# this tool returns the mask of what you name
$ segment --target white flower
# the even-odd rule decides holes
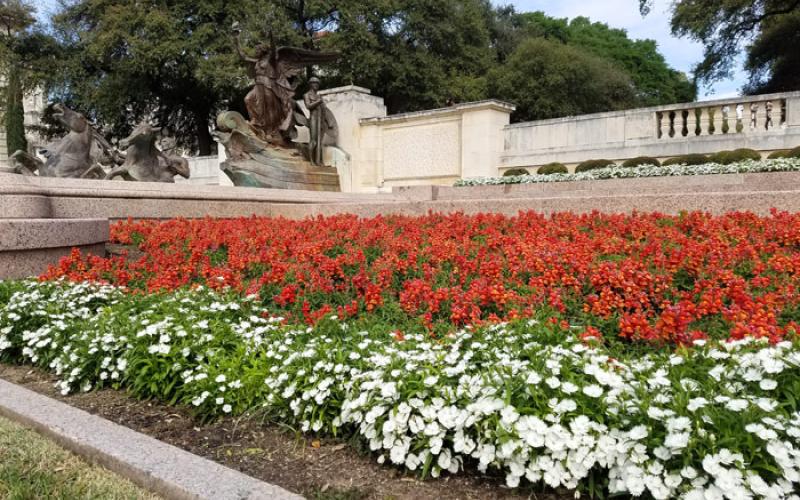
[[[564,393],[569,394],[576,393],[579,389],[576,385],[570,382],[565,382],[561,385],[561,389]]]
[[[778,387],[777,386],[777,381],[776,381],[772,379],[763,379],[759,382],[759,386],[762,390],[766,391],[770,391],[773,390]]]
[[[220,374],[215,378],[215,382],[220,383],[222,383],[226,381],[227,380],[225,375],[224,374]]]
[[[582,391],[587,396],[595,398],[600,397],[603,393],[603,389],[599,385],[593,384],[594,385],[585,386]]]
[[[646,426],[642,425],[638,425],[630,430],[628,434],[632,440],[639,440],[643,439],[648,436],[648,431]]]
[[[704,398],[700,397],[698,398],[694,398],[690,400],[687,406],[688,410],[693,412],[708,405],[708,401]]]
[[[725,404],[726,408],[732,411],[737,412],[741,411],[747,408],[749,404],[747,400],[739,399],[732,399]]]
[[[230,404],[226,404],[222,407],[222,411],[225,413],[230,413],[232,410],[232,408]]]

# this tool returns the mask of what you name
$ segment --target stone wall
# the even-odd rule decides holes
[[[509,122],[512,105],[495,100],[467,103],[440,109],[387,116],[383,98],[372,96],[367,88],[348,86],[320,91],[327,105],[335,116],[339,125],[339,147],[347,158],[331,159],[331,164],[335,163],[340,177],[340,185],[343,192],[385,192],[396,186],[415,185],[450,185],[458,179],[495,175],[503,148],[503,129]]]
[[[511,216],[530,210],[546,214],[562,211],[588,213],[595,210],[612,213],[651,211],[674,214],[684,210],[700,210],[720,214],[730,211],[749,211],[766,216],[772,208],[800,213],[800,172],[623,179],[553,183],[465,187],[427,186],[396,187],[387,193],[337,193],[180,184],[146,183],[29,177],[0,173],[0,279],[38,273],[76,246],[88,252],[104,253],[102,244],[108,237],[108,222],[120,219],[151,219],[219,217],[279,216],[296,219],[321,215],[352,214],[364,217],[393,214],[423,215],[429,212],[502,213]]]
[[[552,162],[559,162],[571,166],[588,159],[606,159],[618,161],[641,156],[649,156],[661,159],[692,153],[709,153],[740,148],[750,148],[763,153],[800,146],[800,92],[792,92],[672,105],[513,124],[505,127],[505,146],[499,166],[500,173],[510,168],[539,166]],[[767,107],[772,107],[770,125],[767,119]]]

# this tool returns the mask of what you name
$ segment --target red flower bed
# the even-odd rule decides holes
[[[334,311],[343,317],[373,317],[395,322],[413,321],[437,331],[471,324],[533,316],[546,308],[561,319],[597,327],[601,332],[631,339],[683,343],[706,337],[767,337],[774,341],[798,330],[800,315],[800,214],[774,213],[768,218],[740,212],[718,217],[700,213],[667,216],[660,214],[606,215],[559,214],[549,218],[531,212],[514,217],[498,215],[430,215],[422,217],[381,217],[365,220],[344,216],[299,221],[265,218],[124,222],[113,225],[112,240],[125,244],[137,244],[145,255],[134,263],[120,257],[106,259],[74,253],[44,275],[44,279],[100,280],[147,291],[201,284],[216,288],[229,286],[244,293],[259,295],[271,308],[291,319],[311,322]]]

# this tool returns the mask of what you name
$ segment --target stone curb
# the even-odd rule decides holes
[[[273,485],[262,482],[236,471],[60,402],[0,379],[0,415],[32,428],[73,452],[126,478],[146,489],[169,499],[193,499],[236,500],[253,499],[298,500],[304,498]]]

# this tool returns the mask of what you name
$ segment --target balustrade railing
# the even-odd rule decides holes
[[[695,137],[732,134],[743,134],[766,133],[773,129],[785,127],[787,118],[787,100],[782,98],[762,99],[757,97],[724,104],[708,104],[698,103],[672,110],[655,111],[656,132],[658,139],[667,139],[674,138],[683,139]]]

